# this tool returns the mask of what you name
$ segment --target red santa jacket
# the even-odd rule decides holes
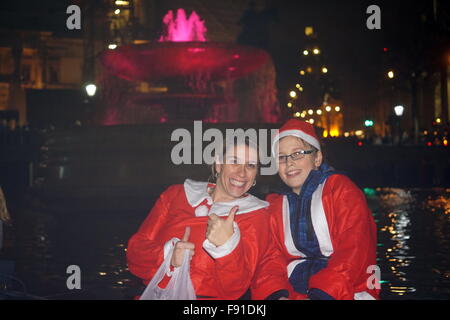
[[[319,289],[336,299],[378,299],[380,290],[368,288],[368,282],[372,283],[373,274],[369,266],[376,266],[376,226],[363,193],[352,181],[343,175],[336,174],[331,176],[317,188],[312,197],[311,210],[311,217],[313,228],[319,242],[321,254],[329,258],[326,267],[310,277],[308,287]],[[287,262],[288,277],[296,265],[304,260],[305,255],[296,248],[292,238],[289,217],[289,203],[285,195],[271,194],[265,199],[270,202],[271,229],[278,245],[281,249]],[[291,298],[305,298],[305,296],[298,293],[291,293]]]
[[[226,203],[213,203],[207,191],[208,183],[186,180],[184,185],[173,185],[162,193],[146,219],[129,241],[127,251],[127,260],[130,271],[148,283],[162,263],[165,256],[177,239],[183,236],[186,226],[190,226],[191,230],[189,241],[195,243],[195,253],[191,261],[190,274],[196,294],[199,298],[236,299],[240,297],[251,287],[253,299],[263,299],[275,291],[286,289],[289,285],[284,266],[284,261],[279,250],[270,238],[268,203],[251,195]],[[235,233],[227,243],[217,248],[205,239],[208,217],[209,212],[225,217],[234,205],[240,206],[235,218]],[[260,263],[265,267],[257,270]],[[252,278],[258,273],[258,279]]]

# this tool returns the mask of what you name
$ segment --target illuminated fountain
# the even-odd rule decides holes
[[[170,10],[163,19],[165,31],[158,41],[153,43],[124,45],[114,50],[106,50],[100,57],[104,70],[99,80],[102,90],[102,98],[98,123],[102,125],[129,124],[164,122],[172,123],[195,120],[202,120],[208,122],[251,122],[274,123],[280,121],[279,105],[276,98],[275,73],[272,61],[268,53],[260,49],[230,43],[206,42],[206,27],[194,11],[188,18],[183,9],[179,9],[176,16]]]
[[[206,41],[204,24],[194,12],[188,18],[180,8],[176,17],[170,11],[164,18],[166,33],[153,43],[124,45],[102,53],[100,57],[103,69],[97,82],[99,87],[96,103],[96,114],[91,126],[83,126],[61,132],[49,132],[41,149],[39,166],[35,173],[36,186],[47,198],[75,199],[73,203],[88,203],[90,208],[98,205],[100,210],[115,210],[122,206],[148,206],[149,191],[157,194],[170,184],[181,183],[187,176],[199,180],[205,177],[205,167],[187,164],[175,165],[171,158],[171,149],[174,145],[170,139],[172,131],[181,127],[191,128],[193,119],[206,121],[205,127],[212,126],[221,130],[234,127],[240,128],[249,124],[253,127],[274,127],[279,121],[279,107],[276,96],[274,67],[270,57],[264,50],[235,44],[211,42]]]

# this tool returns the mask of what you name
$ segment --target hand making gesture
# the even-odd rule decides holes
[[[227,218],[221,218],[214,213],[209,216],[207,229],[206,236],[209,241],[217,247],[222,245],[226,243],[230,239],[234,232],[234,228],[233,224],[235,215],[239,208],[238,206],[234,206],[230,211]]]

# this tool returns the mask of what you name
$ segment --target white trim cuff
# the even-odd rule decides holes
[[[234,232],[232,236],[227,241],[227,242],[222,245],[217,247],[213,244],[207,239],[203,242],[203,248],[215,259],[221,258],[229,254],[236,248],[239,243],[240,239],[240,233],[239,228],[236,222],[233,222]]]

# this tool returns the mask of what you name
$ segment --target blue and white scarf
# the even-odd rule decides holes
[[[298,250],[306,255],[304,262],[298,264],[291,273],[289,279],[295,291],[304,294],[308,294],[308,283],[311,276],[326,267],[328,262],[328,257],[324,256],[321,252],[319,243],[312,224],[311,213],[311,206],[312,196],[320,184],[321,184],[330,176],[337,173],[332,167],[324,163],[316,170],[311,170],[301,189],[299,196],[291,190],[283,192],[287,197],[289,204],[290,224],[293,241],[295,246]]]

